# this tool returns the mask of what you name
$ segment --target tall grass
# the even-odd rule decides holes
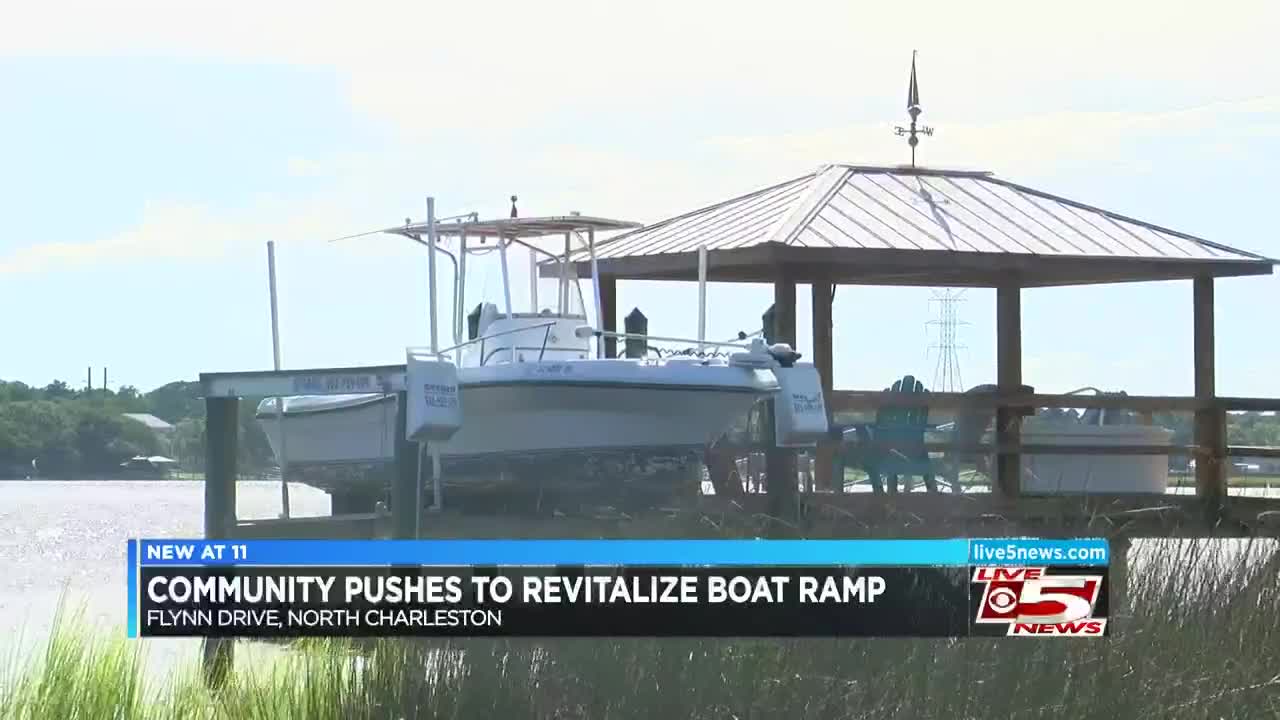
[[[43,651],[34,662],[24,667],[11,664],[0,687],[0,707],[5,718],[143,718],[144,714],[142,668],[139,647],[118,636],[108,638],[93,636],[77,614],[69,617],[60,610],[55,620],[55,629]]]
[[[300,642],[278,662],[249,667],[244,661],[221,691],[211,694],[189,673],[159,689],[147,688],[136,646],[93,637],[78,626],[58,626],[44,654],[11,674],[0,697],[0,719],[87,718],[329,719],[418,718],[778,718],[1135,718],[1280,718],[1280,550],[1261,543],[1228,558],[1214,542],[1167,542],[1138,551],[1126,600],[1112,611],[1118,634],[1110,639],[838,640],[556,640],[378,641],[363,645],[337,641]]]

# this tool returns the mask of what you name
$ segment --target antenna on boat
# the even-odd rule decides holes
[[[698,343],[698,348],[700,352],[705,349],[706,323],[706,299],[708,264],[708,251],[706,245],[699,245],[698,252]]]
[[[461,229],[458,234],[458,260],[456,269],[455,296],[453,310],[455,331],[454,329],[455,342],[458,346],[455,351],[455,365],[461,365],[462,355],[461,343],[464,324],[465,302],[466,265],[467,245],[467,237],[465,229]]]
[[[428,268],[428,304],[431,354],[439,359],[436,268],[437,230],[437,222],[434,197],[428,195],[426,199],[427,221]],[[418,445],[418,475],[416,485],[417,491],[414,516],[414,538],[420,537],[421,525],[424,464],[424,456],[430,457],[432,461],[431,469],[435,499],[433,509],[439,511],[442,506],[442,495],[440,485],[440,470],[438,445],[433,443]]]
[[[281,486],[282,518],[290,519],[290,497],[288,483],[288,463],[284,401],[284,397],[275,397],[275,407],[277,422],[277,428],[280,433],[278,462],[281,473]],[[273,350],[274,370],[278,372],[282,370],[278,316],[275,250],[274,241],[267,241],[267,247],[270,303]]]
[[[918,143],[918,134],[923,134],[927,136],[932,136],[934,128],[926,126],[917,126],[917,120],[922,111],[920,103],[915,61],[916,51],[913,50],[907,101],[907,110],[911,118],[909,127],[905,128],[901,126],[895,127],[895,134],[899,136],[907,136],[909,145],[911,149],[911,166],[915,168],[915,150]]]
[[[428,264],[429,301],[428,306],[430,318],[430,346],[433,354],[438,353],[438,339],[436,309],[437,292],[436,283],[436,262],[435,253],[437,241],[435,219],[435,197],[427,197],[426,202],[427,206]]]

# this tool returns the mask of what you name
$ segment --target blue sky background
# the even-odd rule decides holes
[[[854,8],[852,4],[657,3],[634,9],[601,4],[377,4],[354,15],[282,1],[244,15],[225,5],[140,3],[52,5],[15,10],[0,34],[0,200],[7,230],[0,236],[1,378],[43,385],[57,377],[83,387],[87,367],[109,367],[111,384],[148,388],[208,371],[271,367],[265,242],[277,240],[283,358],[290,367],[402,362],[404,346],[427,342],[425,254],[388,236],[330,244],[330,238],[423,217],[425,195],[436,195],[440,213],[505,214],[512,192],[526,215],[579,211],[650,222],[808,172],[822,162],[900,163],[909,156],[891,126],[902,123],[910,50],[918,48],[924,121],[938,129],[919,149],[922,163],[988,169],[1005,178],[1250,251],[1280,258],[1272,213],[1280,148],[1280,60],[1270,48],[1280,15],[1265,3],[1220,3],[1190,11],[1152,3],[1082,3],[1067,10],[1000,2],[965,8],[915,3],[910,17],[902,8]],[[1089,385],[1138,393],[1188,393],[1191,389],[1190,283],[1025,291],[1024,375],[1048,393]],[[928,289],[841,287],[836,302],[836,386],[879,389],[907,371],[931,379]],[[1218,385],[1224,394],[1280,396],[1279,280],[1269,277],[1218,281]],[[655,334],[695,335],[696,286],[621,283],[620,311],[642,307]],[[968,386],[994,379],[994,294],[969,290],[962,312],[963,379]],[[717,339],[755,328],[772,292],[765,286],[712,286],[708,334]],[[800,288],[800,350],[810,350],[808,288]]]

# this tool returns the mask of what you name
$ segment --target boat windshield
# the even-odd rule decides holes
[[[432,294],[436,323],[432,343],[452,330],[455,346],[469,345],[479,337],[515,332],[516,326],[549,334],[574,337],[581,326],[596,324],[597,289],[589,282],[584,288],[568,258],[584,254],[593,235],[597,245],[608,240],[595,233],[602,229],[612,233],[626,230],[639,224],[595,218],[550,217],[487,221],[473,219],[467,220],[462,216],[437,225],[438,233],[435,239],[437,251],[449,264]],[[407,224],[401,233],[419,241],[420,226]],[[545,329],[553,325],[557,328],[555,333]],[[538,356],[545,356],[540,344]]]
[[[499,249],[497,241],[491,238],[482,243],[479,239],[468,240],[462,289],[461,309],[469,314],[478,304],[493,303],[500,314],[553,316],[583,318],[587,316],[587,296],[572,265],[563,262],[565,249],[551,247],[553,238],[504,240],[505,253]],[[570,251],[577,250],[577,242],[568,247]],[[505,254],[506,272],[502,271]]]
[[[462,293],[465,297],[467,316],[462,320],[467,346],[457,358],[463,365],[483,366],[495,363],[584,359],[589,356],[589,341],[576,336],[575,329],[587,322],[585,294],[572,266],[562,261],[563,257],[525,240],[507,241],[501,249],[493,239],[468,249]]]

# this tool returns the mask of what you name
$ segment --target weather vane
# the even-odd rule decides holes
[[[909,127],[905,128],[901,126],[895,127],[895,135],[908,137],[908,143],[911,148],[911,166],[915,167],[915,149],[919,141],[918,134],[923,134],[927,136],[932,136],[934,128],[926,126],[917,126],[917,120],[921,112],[917,79],[915,59],[916,51],[913,52],[907,103],[907,110],[911,119]]]

